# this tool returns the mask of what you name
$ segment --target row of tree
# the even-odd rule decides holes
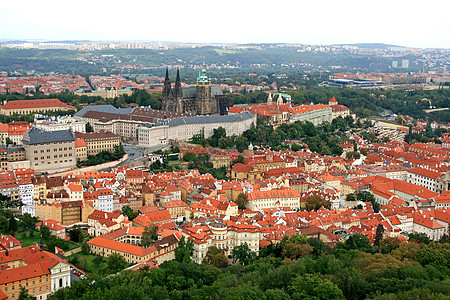
[[[298,235],[282,238],[279,244],[262,248],[258,257],[249,250],[246,244],[234,248],[230,259],[221,249],[210,248],[201,265],[190,262],[190,256],[193,252],[192,241],[181,239],[179,246],[175,251],[175,260],[163,263],[159,268],[145,268],[137,272],[125,271],[116,276],[98,279],[94,282],[87,280],[73,282],[71,287],[64,288],[51,295],[49,299],[106,299],[113,298],[136,299],[364,299],[448,299],[450,288],[448,282],[450,259],[450,245],[446,243],[434,243],[426,244],[413,242],[402,244],[397,238],[387,238],[379,240],[379,246],[374,246],[364,235],[353,235],[344,243],[340,243],[333,249],[319,239]]]

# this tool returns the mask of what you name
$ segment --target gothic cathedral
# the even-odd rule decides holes
[[[172,89],[170,79],[168,75],[168,69],[166,69],[166,74],[162,96],[162,110],[183,114],[200,115],[212,115],[225,114],[228,108],[231,104],[227,97],[224,96],[218,84],[211,84],[211,80],[207,76],[205,67],[199,73],[197,80],[196,86],[182,88],[180,79],[179,70],[177,70],[177,75],[174,89]]]

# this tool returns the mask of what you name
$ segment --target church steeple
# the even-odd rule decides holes
[[[272,95],[270,92],[267,100],[267,104],[272,104],[272,99],[273,101],[272,96]]]
[[[168,68],[166,68],[166,76],[164,82],[163,92],[162,94],[164,100],[164,98],[166,99],[172,96],[172,93],[170,79],[168,73]]]
[[[208,78],[206,70],[205,62],[203,62],[203,67],[201,71],[199,71],[199,75],[197,79],[197,83],[209,83],[212,81]]]
[[[283,103],[283,99],[281,94],[279,94],[277,101],[277,105],[282,105]]]
[[[179,72],[179,68],[178,67],[177,72],[176,82],[175,84],[174,97],[178,99],[183,97],[182,92],[180,76]]]

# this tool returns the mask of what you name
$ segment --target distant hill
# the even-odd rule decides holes
[[[356,46],[360,48],[375,49],[379,49],[398,48],[406,48],[403,46],[393,45],[381,43],[358,43],[354,44],[339,44],[338,46],[348,45],[351,46]]]

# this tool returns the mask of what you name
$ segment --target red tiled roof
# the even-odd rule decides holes
[[[55,107],[62,107],[70,109],[76,110],[76,108],[72,106],[66,104],[57,99],[39,99],[35,100],[25,100],[9,101],[4,105],[0,107],[2,109],[17,109],[34,108]]]

